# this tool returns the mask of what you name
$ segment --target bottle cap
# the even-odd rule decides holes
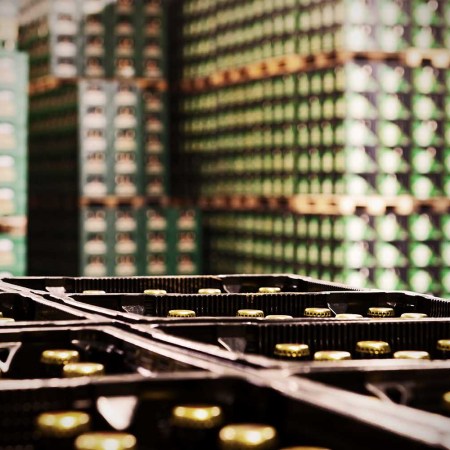
[[[277,441],[277,435],[276,431],[272,426],[259,424],[232,424],[222,428],[219,434],[219,438],[222,449],[243,449],[247,448],[268,449],[274,449]]]
[[[195,311],[191,310],[169,310],[168,315],[168,317],[176,317],[185,318],[192,317],[196,317],[196,315]]]
[[[1,316],[0,319],[0,324],[3,324],[15,322],[15,319],[7,317],[5,317]]]
[[[424,351],[416,351],[404,350],[402,351],[398,351],[393,354],[393,358],[396,359],[412,359],[419,360],[417,359],[429,360],[430,356],[428,352]]]
[[[76,363],[71,363],[64,365],[63,370],[63,376],[67,378],[79,377],[88,376],[100,376],[104,375],[104,368],[103,364],[86,362],[74,362]]]
[[[428,316],[428,315],[424,313],[420,313],[408,312],[409,313],[404,313],[399,317],[406,319],[418,319],[427,318]]]
[[[444,406],[446,409],[450,410],[450,391],[444,394],[442,398]]]
[[[284,357],[295,358],[307,356],[310,354],[309,346],[305,344],[291,343],[280,343],[275,345],[274,355]]]
[[[306,308],[304,311],[304,315],[307,317],[313,317],[324,318],[331,317],[331,313],[330,309],[326,308],[318,308],[315,307],[311,308]]]
[[[375,318],[377,318],[394,317],[395,313],[393,308],[385,307],[370,307],[368,311],[368,316]]]
[[[450,351],[450,339],[442,339],[437,341],[437,349],[441,351]]]
[[[267,315],[265,318],[265,319],[270,320],[284,320],[293,319],[293,316],[289,315]]]
[[[296,446],[292,447],[285,447],[279,450],[330,450],[330,449],[322,447],[310,446]]]
[[[348,320],[359,319],[363,319],[363,316],[359,314],[342,313],[336,315],[335,318],[341,320]]]
[[[131,434],[116,432],[98,432],[94,433],[86,433],[78,436],[75,442],[75,450],[108,450],[112,449],[117,450],[137,450],[137,445],[136,438]]]
[[[319,351],[314,354],[314,360],[317,361],[334,361],[349,360],[351,359],[351,355],[349,352],[345,351],[336,351],[330,350],[332,351]]]
[[[52,365],[64,365],[70,363],[78,362],[80,358],[79,352],[77,350],[63,349],[54,349],[52,350],[46,350],[42,352],[40,361],[45,364]]]
[[[277,293],[281,292],[281,289],[278,287],[260,287],[258,291],[260,293]]]
[[[215,295],[220,294],[222,293],[220,289],[210,288],[202,288],[204,289],[199,289],[198,292],[200,294]]]
[[[167,293],[167,291],[162,289],[146,289],[145,291],[144,289],[144,294],[147,295],[166,295]]]
[[[102,290],[85,290],[81,293],[91,295],[103,294],[106,294],[106,291]]]
[[[36,420],[36,428],[42,435],[52,437],[72,437],[89,430],[90,424],[90,419],[89,415],[83,412],[75,411],[62,411],[58,412],[47,412],[39,415]]]
[[[219,406],[211,405],[181,405],[173,408],[172,413],[172,422],[175,426],[190,428],[213,428],[217,426],[222,422],[223,418],[222,410]]]
[[[264,317],[264,313],[262,310],[250,309],[241,309],[237,311],[237,317]]]
[[[356,345],[356,351],[360,353],[375,355],[380,355],[389,354],[391,351],[390,346],[387,342],[381,341],[359,341]]]

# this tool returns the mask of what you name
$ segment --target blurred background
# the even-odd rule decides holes
[[[1,274],[116,276],[215,273],[296,273],[368,288],[408,289],[450,298],[450,1],[422,0],[21,0],[0,0],[0,270]]]

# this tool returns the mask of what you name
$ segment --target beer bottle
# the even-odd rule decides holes
[[[83,412],[75,411],[62,411],[60,412],[46,412],[39,415],[36,420],[36,437],[37,439],[36,450],[42,450],[56,449],[61,450],[72,450],[74,441],[77,436],[89,430],[90,426],[90,419],[89,415]]]
[[[264,313],[262,310],[250,309],[241,309],[237,311],[237,317],[245,317],[256,318],[260,317],[262,318],[264,317]]]
[[[359,341],[356,345],[356,351],[359,358],[363,359],[367,359],[386,358],[390,355],[391,351],[389,343],[382,341]]]
[[[119,432],[92,432],[79,435],[75,441],[75,450],[137,450],[137,442],[135,437],[131,434]]]
[[[219,406],[213,405],[180,405],[173,408],[171,418],[171,423],[173,430],[172,436],[174,441],[174,448],[187,449],[213,448],[216,446],[219,427],[223,421],[223,415],[222,410]]]
[[[75,362],[64,365],[63,370],[63,376],[66,378],[84,377],[85,376],[91,377],[100,376],[104,375],[104,368],[103,364],[90,362]]]
[[[64,349],[51,349],[42,351],[40,361],[44,368],[44,376],[50,378],[58,378],[62,377],[62,372],[64,365],[70,363],[74,363],[79,361],[80,357],[78,350]]]
[[[282,359],[289,360],[297,360],[306,359],[310,354],[310,350],[308,345],[299,343],[280,343],[276,345],[274,351],[274,355]]]
[[[374,318],[381,318],[394,317],[395,313],[394,309],[389,307],[370,307],[367,313],[369,317]]]
[[[222,428],[219,433],[219,447],[223,450],[245,449],[266,450],[273,450],[277,448],[277,432],[272,426],[261,424],[231,424]]]
[[[345,351],[324,350],[322,351],[315,352],[314,356],[314,360],[317,361],[336,361],[349,360],[351,359],[351,355],[349,352]]]
[[[326,308],[322,308],[312,307],[310,308],[306,308],[304,311],[305,318],[306,317],[323,318],[327,318],[331,317],[331,313],[330,309]]]
[[[195,311],[191,310],[183,310],[179,309],[181,310],[169,310],[168,315],[167,317],[178,318],[185,318],[196,317],[196,315]]]

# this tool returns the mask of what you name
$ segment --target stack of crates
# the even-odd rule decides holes
[[[329,1],[291,0],[276,2],[255,1],[233,2],[192,0],[183,2],[183,9],[179,14],[179,65],[176,69],[185,93],[179,102],[177,128],[180,169],[178,180],[179,193],[198,198],[209,209],[206,234],[212,272],[295,272],[365,287],[386,287],[449,295],[448,252],[449,244],[448,222],[450,187],[450,71],[449,67],[450,9],[448,2],[383,0]],[[371,197],[383,207],[375,212],[367,198]],[[346,197],[358,208],[333,208],[345,204]],[[429,233],[420,228],[432,223]],[[268,210],[267,204],[279,206]],[[294,204],[302,208],[285,208]]]
[[[17,2],[6,0],[0,4],[0,274],[24,275],[26,270],[27,182],[27,119],[28,103],[27,94],[28,72],[28,59],[26,54],[16,51],[18,27],[17,22]]]
[[[173,253],[173,262],[169,254],[183,228],[178,228],[176,218],[168,222],[166,232],[171,235],[165,251],[147,249],[145,216],[157,208],[170,215],[179,214],[167,209],[169,192],[167,85],[164,65],[166,25],[165,5],[160,0],[118,1],[55,0],[50,2],[36,1],[26,3],[22,8],[20,36],[22,47],[30,53],[32,79],[30,105],[30,273],[97,275],[191,274],[199,272],[198,213],[193,211],[195,246],[186,255]],[[48,227],[48,217],[54,217],[58,227]]]

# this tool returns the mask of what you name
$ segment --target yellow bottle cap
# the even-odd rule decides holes
[[[3,317],[0,317],[0,325],[3,324],[15,322],[15,319],[6,317],[1,316]]]
[[[104,375],[104,368],[103,364],[86,362],[78,362],[76,363],[71,363],[64,365],[63,370],[63,376],[67,378],[79,377],[88,376],[100,376]]]
[[[147,295],[166,295],[167,293],[167,291],[162,289],[146,289],[145,291],[144,289],[144,294]]]
[[[106,291],[102,290],[85,290],[81,293],[91,295],[103,294],[106,294]]]
[[[393,308],[385,307],[370,307],[368,311],[367,315],[373,318],[377,318],[394,317],[395,313]]]
[[[89,430],[90,424],[90,419],[89,415],[83,412],[75,411],[62,411],[58,412],[47,412],[39,415],[36,420],[36,427],[40,434],[50,437],[72,437]]]
[[[75,350],[59,349],[54,349],[52,350],[46,350],[42,352],[40,361],[44,364],[53,365],[64,365],[70,363],[78,362],[80,358],[79,352]]]
[[[445,408],[450,410],[450,391],[444,394],[442,398],[443,402]]]
[[[168,315],[168,317],[176,317],[183,318],[196,317],[196,315],[195,311],[191,310],[169,310]]]
[[[327,351],[323,350],[325,351],[319,351],[314,354],[314,360],[317,361],[334,361],[349,360],[351,359],[351,355],[349,352],[345,351]]]
[[[222,409],[218,406],[212,405],[180,405],[172,409],[172,422],[175,426],[190,428],[213,428],[219,425],[223,419]]]
[[[258,291],[260,293],[277,293],[281,292],[281,289],[278,287],[260,287]]]
[[[324,318],[331,317],[331,313],[330,309],[326,308],[318,308],[315,307],[311,308],[306,308],[304,311],[304,315],[307,317],[311,317]]]
[[[330,450],[330,449],[322,447],[310,446],[296,446],[292,447],[286,447],[279,450]]]
[[[210,288],[202,288],[204,289],[199,289],[198,292],[200,294],[215,295],[220,294],[222,293],[220,289]]]
[[[398,351],[393,354],[394,359],[410,359],[419,360],[417,359],[429,360],[430,356],[428,352],[424,351],[416,351],[404,350],[402,351]]]
[[[348,320],[359,319],[363,319],[363,316],[359,314],[343,313],[335,315],[335,318],[341,320]]]
[[[360,353],[368,354],[373,355],[380,355],[389,354],[391,351],[390,346],[387,342],[381,341],[359,341],[356,345],[356,351]]]
[[[293,316],[289,315],[267,315],[265,318],[265,319],[270,320],[284,320],[293,319]]]
[[[220,447],[223,449],[244,449],[248,448],[261,449],[274,449],[277,441],[277,434],[275,429],[269,425],[255,424],[232,424],[222,428],[219,433]]]
[[[237,311],[237,317],[264,317],[264,313],[262,310],[250,309],[241,309]]]
[[[295,358],[307,356],[310,354],[309,346],[305,344],[291,343],[280,343],[275,346],[274,354],[277,356],[292,358]]]
[[[442,339],[437,341],[437,349],[441,351],[450,351],[450,339]]]
[[[75,450],[82,450],[136,450],[137,446],[136,447],[137,442],[135,437],[131,434],[116,432],[97,432],[95,433],[86,433],[79,436],[75,441]]]
[[[428,316],[428,315],[424,313],[420,313],[408,312],[409,313],[404,313],[399,317],[406,319],[418,319],[427,318]]]

